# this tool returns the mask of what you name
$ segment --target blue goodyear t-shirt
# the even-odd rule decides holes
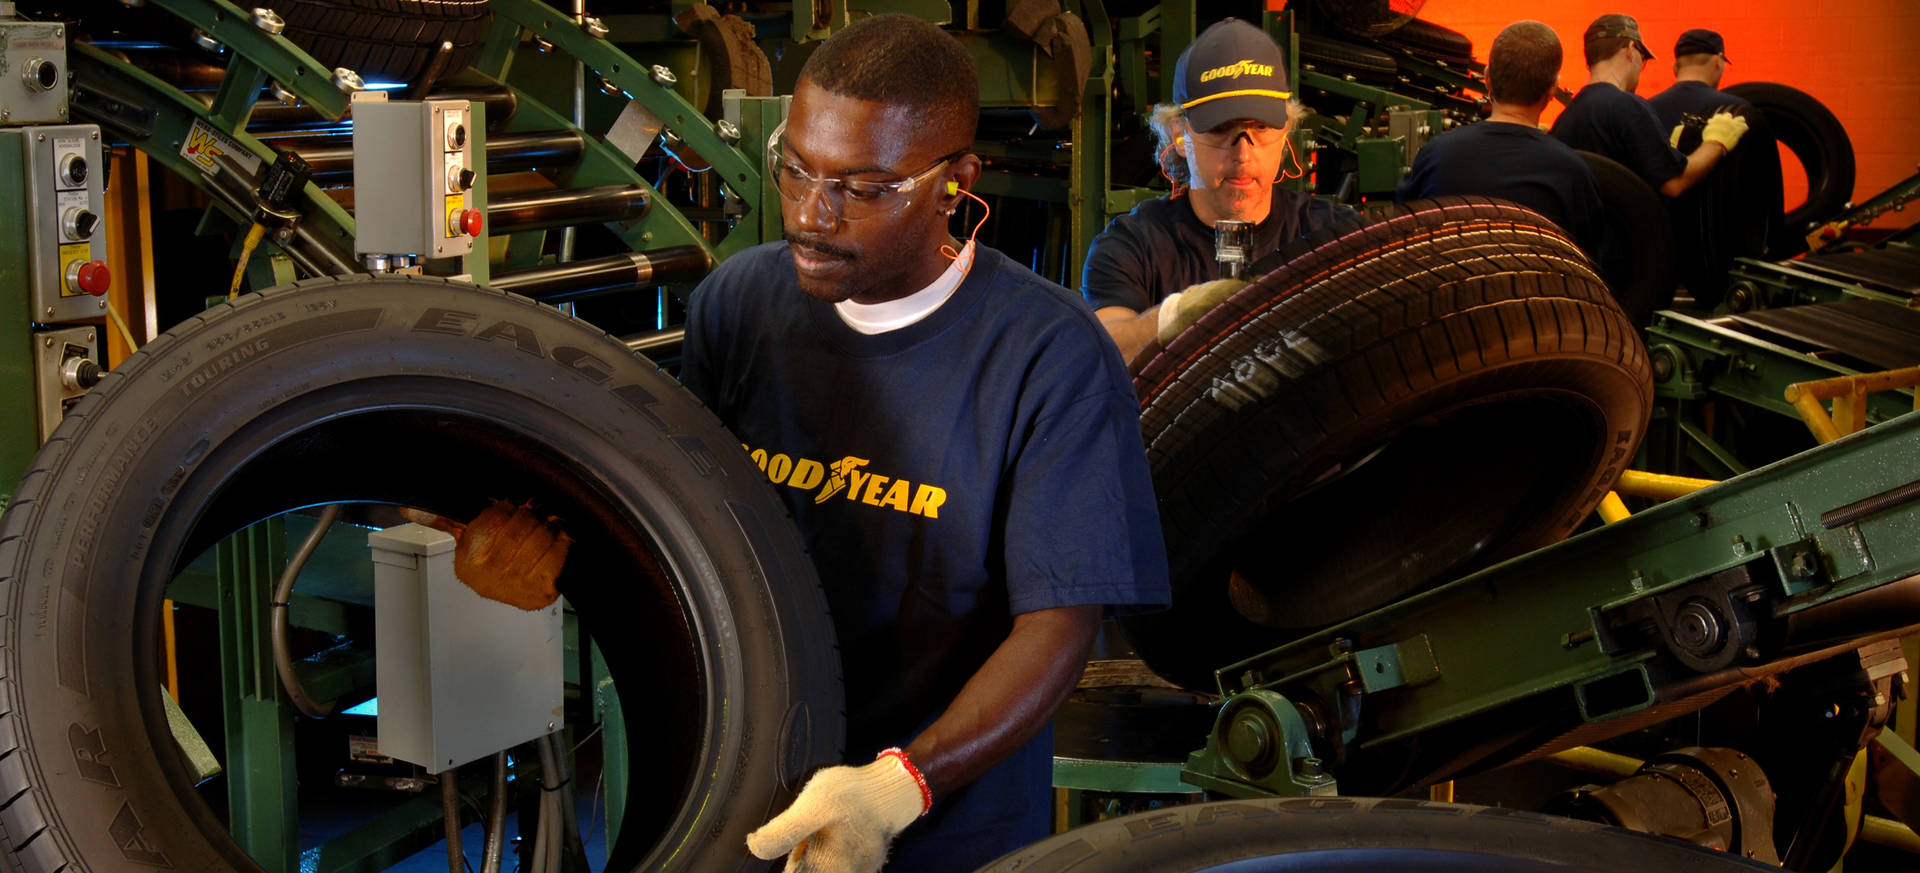
[[[972,269],[949,300],[916,324],[868,336],[846,327],[832,307],[799,290],[788,245],[771,242],[727,259],[690,298],[682,380],[742,441],[792,511],[825,587],[841,649],[848,707],[848,762],[863,763],[885,747],[903,746],[940,714],[1007,634],[1017,613],[1075,605],[1153,606],[1168,603],[1166,560],[1130,382],[1112,341],[1078,299],[991,249],[978,246]],[[1045,731],[1011,758],[944,798],[897,839],[888,870],[921,872],[966,871],[1047,835],[1050,815],[1051,733]]]

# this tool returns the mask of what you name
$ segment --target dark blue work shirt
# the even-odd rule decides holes
[[[1656,189],[1685,170],[1688,159],[1669,144],[1670,125],[1663,127],[1646,100],[1608,83],[1596,82],[1582,88],[1556,121],[1551,132],[1554,138],[1574,149],[1598,153],[1629,168]]]
[[[1435,138],[1419,149],[1409,173],[1402,178],[1396,193],[1398,201],[1454,195],[1495,197],[1518,203],[1556,223],[1597,265],[1607,261],[1611,247],[1605,208],[1593,174],[1586,163],[1572,149],[1537,128],[1519,124],[1488,121],[1466,125]]]

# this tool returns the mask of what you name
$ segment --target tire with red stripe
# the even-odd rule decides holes
[[[1636,330],[1577,248],[1552,224],[1513,204],[1473,197],[1407,203],[1384,221],[1310,240],[1299,255],[1221,303],[1163,349],[1134,361],[1143,427],[1171,563],[1175,602],[1169,611],[1123,619],[1130,642],[1156,673],[1190,687],[1211,687],[1213,670],[1438,583],[1564,538],[1594,509],[1636,450],[1651,414],[1652,386],[1646,351]]]

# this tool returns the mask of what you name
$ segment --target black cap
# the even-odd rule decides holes
[[[1674,50],[1676,57],[1694,54],[1716,54],[1725,56],[1724,41],[1719,33],[1705,29],[1691,29],[1686,31],[1679,37]]]
[[[1636,20],[1630,16],[1622,14],[1605,14],[1594,20],[1585,31],[1583,42],[1587,44],[1610,38],[1628,38],[1648,60],[1656,57],[1647,47],[1641,35]]]
[[[1287,65],[1282,51],[1264,31],[1250,23],[1230,18],[1208,27],[1179,57],[1175,73],[1174,99],[1183,108],[1192,129],[1204,131],[1236,119],[1255,119],[1278,129],[1288,123],[1287,104],[1292,95],[1287,79]]]

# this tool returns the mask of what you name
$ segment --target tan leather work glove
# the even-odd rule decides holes
[[[1211,309],[1248,284],[1244,280],[1223,278],[1195,285],[1167,296],[1159,305],[1156,338],[1162,346],[1166,345]]]
[[[1726,151],[1731,152],[1750,126],[1745,118],[1733,115],[1729,112],[1722,111],[1715,114],[1709,118],[1702,133],[1702,141],[1720,144]]]
[[[543,519],[531,511],[531,506],[496,499],[471,522],[464,524],[410,507],[402,512],[411,521],[450,533],[456,538],[455,577],[482,596],[526,610],[542,609],[560,597],[555,584],[573,540],[560,527],[555,516]]]
[[[811,777],[789,808],[747,837],[749,852],[765,861],[788,855],[787,873],[875,873],[881,868],[893,837],[931,808],[931,794],[903,752],[890,748],[870,765],[827,767]]]

